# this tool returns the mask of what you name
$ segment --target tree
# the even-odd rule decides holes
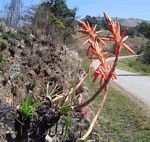
[[[101,27],[105,28],[103,29],[108,29],[108,27],[104,18],[105,17],[102,17],[101,22]]]
[[[21,18],[21,10],[22,4],[21,0],[11,0],[10,5],[8,7],[8,11],[6,20],[6,24],[9,28],[10,27],[16,28],[18,25]]]
[[[101,30],[102,28],[107,29],[107,26],[105,21],[103,17],[102,18],[100,17],[94,17],[96,16],[90,17],[92,16],[88,15],[84,18],[84,21],[86,21],[91,25],[89,26],[93,26],[97,24],[97,30]]]
[[[44,2],[43,2],[37,6],[33,11],[33,8],[31,13],[31,10],[29,15],[29,12],[26,16],[28,17],[28,21],[30,16],[30,21],[32,28],[35,31],[40,30],[43,35],[46,35],[50,37],[52,41],[57,40],[57,41],[61,40],[66,43],[67,39],[70,38],[71,38],[71,36],[74,32],[74,22],[76,13],[76,9],[69,9],[67,5],[65,0],[48,0]]]
[[[146,22],[141,22],[137,27],[139,32],[145,36],[145,37],[150,39],[150,24]]]
[[[127,29],[128,29],[127,32],[127,33],[130,37],[134,38],[134,37],[139,35],[137,28],[138,27],[129,27],[122,25],[121,26],[121,33],[122,33]]]
[[[144,57],[143,55],[144,59],[144,62],[150,64],[150,41],[148,41],[144,52]]]

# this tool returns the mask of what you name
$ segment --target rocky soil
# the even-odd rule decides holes
[[[21,98],[26,98],[27,94],[33,97],[35,101],[39,102],[42,101],[49,95],[59,94],[68,92],[73,85],[80,80],[83,75],[82,69],[80,65],[80,58],[76,51],[71,51],[65,47],[57,47],[53,44],[48,41],[44,40],[36,39],[32,40],[28,40],[24,41],[24,46],[21,45],[21,43],[17,45],[11,43],[6,49],[2,51],[3,57],[2,62],[0,62],[0,141],[5,141],[6,139],[9,141],[16,137],[15,125],[16,111],[17,106],[21,103]],[[88,122],[80,116],[74,116],[72,129],[69,129],[69,137],[68,141],[74,141],[86,130]],[[62,116],[59,121],[49,129],[45,139],[50,142],[53,141],[61,141],[64,132],[65,120]],[[77,94],[86,94],[85,88],[83,85],[77,92]],[[15,40],[10,40],[13,42]],[[49,92],[49,94],[46,93]]]

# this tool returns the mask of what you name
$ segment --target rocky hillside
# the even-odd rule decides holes
[[[55,139],[55,141],[60,141],[60,140],[64,134],[65,124],[65,117],[61,117],[61,120],[59,120],[60,116],[55,107],[53,108],[48,102],[52,96],[60,95],[69,91],[74,84],[80,80],[83,72],[80,63],[80,58],[77,52],[69,49],[65,46],[60,47],[53,44],[44,38],[36,37],[31,34],[27,35],[25,39],[21,39],[16,38],[19,33],[13,29],[5,28],[1,31],[0,60],[0,131],[0,141],[4,141],[6,139],[16,138],[16,133],[19,138],[19,142],[30,139],[30,137],[37,139],[46,139],[45,133],[44,131],[44,135],[39,135],[39,131],[35,132],[33,137],[29,132],[38,129],[42,129],[48,125],[48,129],[51,126],[58,127],[54,134],[48,134],[47,137],[52,140]],[[18,120],[16,126],[16,109],[20,104],[22,100],[28,96],[31,96],[37,102],[45,102],[38,110],[37,114],[39,115],[40,119],[36,120],[34,119],[31,121],[27,122],[27,128],[24,128]],[[87,124],[86,120],[81,119],[82,113],[74,116],[73,123],[73,128],[69,132],[69,140],[73,141],[79,137],[86,130]],[[86,90],[84,86],[82,86],[77,90],[76,95],[80,94],[86,94]],[[23,135],[23,140],[20,141],[20,130],[15,130],[19,128],[21,131],[25,131],[25,135]],[[56,122],[53,122],[55,118]],[[53,124],[57,123],[56,126]],[[76,134],[73,132],[76,131]],[[17,141],[17,139],[14,140]]]

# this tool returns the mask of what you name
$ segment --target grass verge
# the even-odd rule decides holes
[[[116,88],[116,86],[112,83],[110,83],[109,90],[106,103],[98,120],[97,130],[100,140],[100,141],[105,142],[111,141],[116,142],[149,142],[150,138],[150,120],[147,116],[142,107],[137,104],[137,103],[130,99],[126,93]],[[86,84],[90,91],[89,94],[93,94],[96,88],[97,89],[99,85],[99,84],[98,80],[94,85],[92,82],[92,74],[91,72],[89,77],[86,79]],[[95,101],[92,105],[92,110],[91,114],[93,114],[97,107],[99,102],[101,99],[101,94]],[[84,69],[87,69],[89,62],[85,57],[84,60],[83,65]]]
[[[120,59],[120,60],[117,67],[119,68],[127,71],[140,73],[144,75],[149,75],[150,77],[150,65],[142,63],[139,58],[127,58],[125,59]]]

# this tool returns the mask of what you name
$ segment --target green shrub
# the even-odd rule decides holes
[[[13,38],[17,40],[21,40],[22,38],[22,37],[18,32],[13,29],[11,29],[6,33],[12,38]]]
[[[4,62],[3,61],[3,55],[0,51],[0,63]]]
[[[144,59],[144,62],[148,64],[150,64],[150,40],[149,42],[148,40],[147,45],[144,52],[144,57],[143,55]]]
[[[0,50],[5,50],[3,49],[7,48],[8,44],[7,40],[1,39],[0,40]]]
[[[145,37],[150,39],[150,24],[146,22],[143,22],[139,23],[138,27],[137,25],[138,32],[144,35]]]
[[[4,21],[1,21],[0,19],[0,32],[3,32],[4,30],[5,25]]]

